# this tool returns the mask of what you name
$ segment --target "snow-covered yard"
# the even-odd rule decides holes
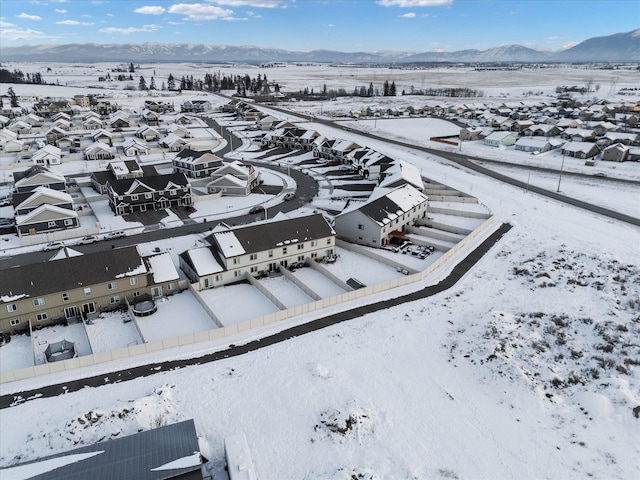
[[[0,371],[10,371],[33,366],[34,362],[33,349],[31,343],[31,337],[26,334],[20,334],[18,335],[12,335],[10,343],[3,344],[0,348]]]
[[[274,275],[260,280],[261,285],[264,287],[273,295],[288,308],[313,302],[313,298],[309,297],[306,293],[299,288],[284,275]]]
[[[401,277],[402,273],[391,267],[364,255],[344,249],[340,249],[338,258],[334,263],[323,265],[328,270],[342,280],[346,282],[350,278],[355,278],[367,285],[372,285],[376,283],[381,283],[388,280]]]
[[[49,345],[58,342],[65,340],[73,343],[78,357],[92,354],[91,348],[83,322],[78,323],[66,325],[57,325],[36,330],[32,332],[33,345],[35,365],[47,363],[45,356],[45,351]]]
[[[156,300],[157,311],[150,316],[133,318],[141,332],[145,342],[150,342],[213,329],[217,327],[190,291],[186,290],[179,294],[161,298]]]
[[[237,284],[210,289],[203,290],[199,293],[221,323],[225,326],[236,324],[271,313],[279,311],[279,309],[272,303],[253,286],[245,283]]]
[[[301,268],[292,273],[297,278],[319,296],[322,298],[326,298],[345,293],[345,290],[318,271],[311,268]]]
[[[117,312],[103,312],[96,318],[85,324],[92,352],[93,354],[119,349],[138,344],[143,342],[128,312]]]

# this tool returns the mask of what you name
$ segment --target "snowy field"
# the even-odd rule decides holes
[[[515,227],[455,287],[438,295],[371,314],[241,356],[121,383],[68,393],[61,397],[37,399],[0,411],[0,466],[6,466],[155,426],[158,416],[167,423],[194,418],[203,454],[209,461],[205,472],[225,480],[223,437],[244,431],[259,478],[319,480],[381,479],[606,479],[635,480],[640,476],[638,423],[640,414],[640,350],[638,346],[640,303],[640,229],[531,194],[450,165],[437,156],[416,154],[353,134],[372,148],[413,163],[436,181],[478,197],[500,221],[508,221]],[[400,89],[420,84],[474,86],[486,91],[483,101],[510,101],[548,97],[558,84],[584,84],[589,77],[602,85],[600,96],[605,98],[615,81],[618,88],[637,86],[637,72],[554,68],[539,71],[479,72],[440,68],[426,71],[390,71],[379,69],[290,67],[268,70],[269,77],[295,89],[340,84],[356,85],[393,78]],[[428,100],[409,96],[297,104],[299,110],[326,114],[383,102],[396,106]],[[78,375],[103,373],[111,365],[0,385],[2,395],[48,383],[62,382]],[[634,204],[634,192],[602,182],[611,207]],[[203,76],[207,65],[158,65],[163,71]],[[201,354],[224,345],[214,343],[165,353],[169,358]],[[81,429],[76,419],[97,410],[103,414],[98,421]],[[592,185],[565,186],[588,201]],[[311,128],[334,137],[347,135],[315,122]],[[61,83],[83,82],[81,74],[61,73]],[[229,72],[258,74],[258,67],[235,66]],[[623,164],[629,178],[639,178],[634,165]],[[252,310],[250,302],[242,300],[243,309]],[[416,144],[430,135],[419,133]],[[322,191],[320,201],[331,203]],[[296,275],[312,270],[298,269]]]
[[[345,249],[340,249],[338,258],[334,263],[322,265],[328,270],[342,280],[346,282],[349,278],[356,278],[366,285],[370,285],[401,277],[402,273],[391,267],[368,257]]]

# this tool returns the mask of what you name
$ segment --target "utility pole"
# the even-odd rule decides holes
[[[561,168],[559,176],[558,184],[557,188],[557,192],[560,192],[560,187],[562,176],[565,156],[563,152],[562,159]]]

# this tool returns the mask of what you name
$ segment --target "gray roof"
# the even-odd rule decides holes
[[[117,179],[108,181],[108,185],[117,195],[126,195],[133,183],[137,182],[146,186],[155,191],[164,191],[169,183],[172,183],[180,187],[189,187],[189,182],[183,173],[171,173],[173,174],[146,176],[129,179]],[[139,193],[137,190],[132,193]]]
[[[319,214],[255,224],[234,228],[230,230],[243,248],[245,254],[255,253],[305,241],[329,237],[335,235],[335,231],[327,222],[323,215]],[[206,239],[213,245],[219,244],[214,237],[221,232],[215,232]]]
[[[13,297],[19,295],[27,295],[32,297],[70,290],[84,286],[89,286],[103,283],[121,278],[125,273],[136,271],[143,263],[136,246],[130,246],[121,248],[105,250],[74,257],[51,261],[22,265],[0,270],[0,303],[4,302],[3,297]]]
[[[37,460],[27,464],[33,464],[55,458],[63,458],[68,455],[84,454],[94,452],[101,452],[83,460],[76,461],[66,465],[30,478],[40,480],[110,480],[114,479],[125,480],[156,480],[178,478],[182,480],[203,479],[200,464],[180,468],[152,470],[179,459],[191,456],[200,451],[193,419],[128,436],[117,438]]]

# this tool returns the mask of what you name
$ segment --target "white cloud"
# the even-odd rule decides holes
[[[190,20],[194,21],[207,20],[214,20],[233,16],[233,11],[225,9],[215,6],[196,3],[197,4],[174,4],[168,9],[169,13],[184,15]]]
[[[162,27],[155,25],[144,25],[141,27],[131,27],[127,28],[109,27],[99,29],[99,33],[118,34],[129,34],[143,32],[153,32],[158,30]]]
[[[258,8],[274,8],[279,7],[283,0],[207,0],[208,2],[223,6],[229,6],[233,7],[248,6]]]
[[[8,28],[13,27],[16,25],[11,23],[10,23],[3,20],[0,20],[0,28]]]
[[[451,5],[453,2],[453,0],[379,0],[376,2],[380,5],[387,7],[395,7],[406,8],[423,7],[438,6]]]
[[[403,18],[415,18],[417,15],[415,13],[411,12],[404,14],[399,17]]]
[[[166,9],[164,7],[160,6],[144,6],[138,8],[134,10],[135,13],[153,15],[159,15],[165,13]]]
[[[44,32],[27,29],[13,28],[3,28],[0,32],[0,39],[13,41],[20,40],[27,40],[36,39],[47,38]]]
[[[56,22],[56,24],[65,25],[70,25],[89,26],[94,25],[94,22],[81,22],[73,20],[63,20],[65,21],[60,21]]]
[[[17,18],[39,21],[43,19],[39,16],[35,15],[31,15],[24,13],[22,13],[16,16]]]
[[[55,9],[55,12],[62,14],[68,13],[67,12],[67,10],[65,9]]]

